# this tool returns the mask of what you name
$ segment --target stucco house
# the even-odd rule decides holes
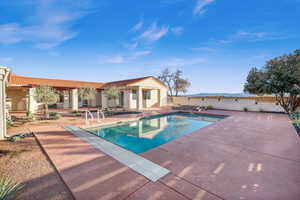
[[[90,107],[99,107],[104,108],[117,106],[129,110],[140,110],[153,107],[162,107],[167,105],[167,86],[159,80],[152,76],[118,81],[104,83],[98,82],[92,82],[64,80],[28,77],[15,75],[11,75],[10,79],[7,86],[6,91],[7,96],[6,103],[10,111],[29,111],[34,113],[38,110],[39,104],[34,99],[35,88],[40,85],[46,85],[54,88],[59,91],[60,97],[59,103],[51,106],[61,109],[68,109],[77,110],[81,107],[87,106]],[[78,95],[78,89],[85,87],[91,87],[96,89],[96,92],[90,100],[86,101],[81,100]],[[106,96],[104,91],[112,86],[117,87],[120,93],[118,100],[109,100]]]

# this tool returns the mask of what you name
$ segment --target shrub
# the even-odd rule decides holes
[[[214,107],[210,105],[205,108],[208,110],[212,110],[213,108]]]
[[[28,120],[35,120],[34,114],[32,112],[28,111],[26,114]]]
[[[11,128],[13,126],[13,122],[10,120],[6,120],[6,124],[7,128]]]
[[[23,186],[21,184],[14,182],[9,178],[7,177],[2,177],[4,176],[0,177],[0,198],[1,200],[5,200],[14,199],[20,191],[21,190]]]
[[[14,142],[20,141],[22,138],[20,136],[16,135],[17,136],[13,136],[9,138],[9,141]]]
[[[245,107],[243,110],[245,111],[243,112],[248,112],[248,108]]]
[[[50,112],[49,115],[51,118],[56,119],[60,119],[61,117],[61,115],[59,113],[55,112]]]

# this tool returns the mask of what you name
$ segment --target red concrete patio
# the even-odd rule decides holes
[[[76,137],[59,126],[34,126],[30,128],[36,135],[42,146],[76,199],[173,199],[195,199],[199,200],[226,199],[249,199],[262,200],[271,199],[280,200],[284,199],[295,200],[300,199],[300,139],[290,122],[288,116],[282,114],[218,111],[210,111],[208,113],[229,115],[230,117],[147,152],[140,155],[170,170],[172,173],[153,183],[135,172]]]

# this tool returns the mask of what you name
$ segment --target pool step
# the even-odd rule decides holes
[[[84,130],[74,126],[66,126],[65,129],[71,132],[96,148],[100,150],[106,154],[112,157],[118,161],[123,164],[152,181],[155,182],[166,175],[171,171],[158,165],[140,156],[118,146],[92,134]]]

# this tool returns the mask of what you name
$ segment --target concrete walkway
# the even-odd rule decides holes
[[[61,176],[72,192],[76,199],[196,199],[200,200],[217,199],[239,200],[244,199],[264,200],[268,199],[283,200],[281,199],[298,200],[300,196],[300,140],[286,115],[276,114],[212,111],[210,113],[230,115],[228,118],[209,126],[203,128],[157,148],[142,154],[143,157],[169,169],[171,173],[158,181],[154,183],[121,164],[70,133],[59,127],[40,126],[32,129],[50,158],[58,170]]]

